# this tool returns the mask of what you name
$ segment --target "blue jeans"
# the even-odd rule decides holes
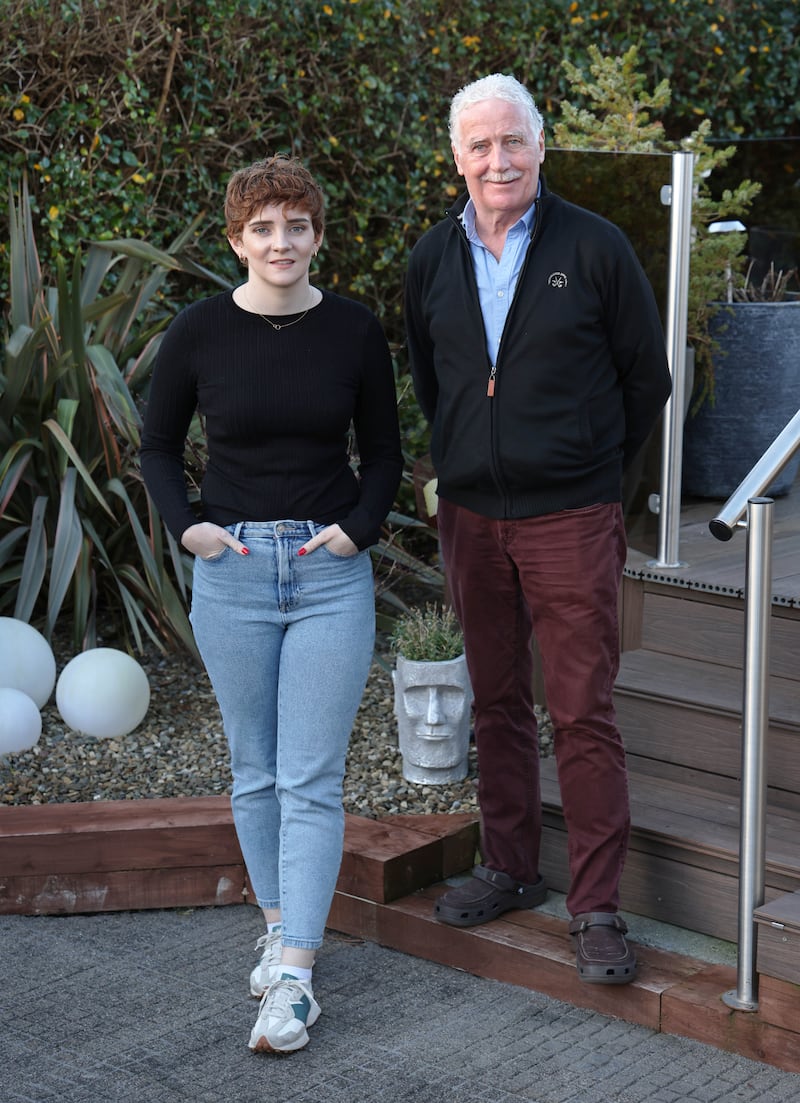
[[[301,558],[296,552],[323,526],[292,520],[238,524],[229,528],[251,552],[244,557],[227,548],[212,560],[195,559],[191,625],[221,711],[230,751],[233,777],[232,809],[237,835],[257,901],[262,908],[281,908],[283,945],[312,950],[320,947],[341,863],[344,833],[342,790],[348,741],[370,668],[375,636],[374,587],[370,556],[366,550],[349,557],[335,555],[323,546]]]

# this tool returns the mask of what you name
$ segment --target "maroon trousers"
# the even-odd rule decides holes
[[[627,850],[630,820],[625,752],[615,719],[612,694],[619,664],[618,591],[627,548],[621,506],[611,503],[518,520],[491,520],[439,499],[438,526],[453,602],[464,632],[466,655],[474,696],[483,864],[527,884],[537,880],[541,833],[541,808],[537,727],[534,711],[531,637],[535,635],[541,656],[547,704],[554,728],[555,753],[567,832],[571,884],[566,903],[570,914],[618,911],[618,887]]]

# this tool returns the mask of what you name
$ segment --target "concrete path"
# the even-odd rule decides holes
[[[225,908],[65,917],[0,917],[0,1098],[6,1103],[443,1103],[792,1103],[800,1101],[800,1077],[700,1044],[580,1010],[523,988],[484,979],[330,932],[315,969],[315,993],[323,1012],[306,1050],[284,1057],[251,1054],[246,1044],[258,1004],[247,996],[247,980],[260,921],[254,908],[230,906]]]

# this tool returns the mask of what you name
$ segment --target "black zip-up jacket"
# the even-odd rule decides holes
[[[534,229],[501,339],[496,365],[490,364],[469,243],[459,217],[469,197],[465,194],[412,249],[406,286],[406,319],[411,371],[419,404],[432,426],[431,451],[440,496],[489,518],[519,518],[621,500],[622,472],[647,439],[669,395],[671,383],[662,328],[653,291],[626,236],[614,224],[547,191],[543,178]]]

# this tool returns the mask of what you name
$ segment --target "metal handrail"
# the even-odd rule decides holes
[[[737,960],[737,988],[721,996],[727,1005],[742,1011],[758,1011],[758,977],[756,969],[757,929],[754,913],[764,903],[765,887],[767,749],[766,738],[769,721],[769,678],[770,624],[772,593],[772,546],[774,501],[770,498],[754,497],[747,502],[747,559],[745,589],[745,626],[743,684],[738,916]]]
[[[798,410],[760,459],[733,492],[716,517],[709,522],[710,531],[718,540],[729,541],[745,513],[749,500],[762,494],[791,459],[800,446],[800,410]]]
[[[720,541],[730,540],[737,526],[747,529],[745,588],[745,637],[744,642],[738,920],[737,963],[737,987],[721,996],[728,1006],[743,1011],[758,1011],[758,975],[756,970],[757,928],[754,913],[764,902],[765,887],[767,751],[766,738],[769,722],[769,680],[770,624],[772,597],[772,546],[774,501],[761,495],[800,447],[800,414],[799,410],[734,491],[716,517],[709,522],[710,531]]]
[[[709,526],[711,533],[721,541],[730,540],[737,526],[747,527],[742,725],[742,774],[740,830],[739,933],[737,949],[737,988],[721,997],[730,1007],[745,1011],[758,1010],[758,980],[756,970],[757,929],[753,913],[764,901],[766,833],[766,732],[768,727],[769,655],[769,632],[772,597],[772,537],[774,501],[760,497],[800,447],[800,414],[799,410],[738,486]],[[648,566],[678,568],[687,566],[679,558],[679,534],[681,499],[687,298],[694,160],[691,155],[673,154],[671,186],[663,190],[662,200],[671,206],[668,305],[665,335],[673,388],[663,416],[660,493],[650,496],[651,507],[659,514],[658,553]]]

